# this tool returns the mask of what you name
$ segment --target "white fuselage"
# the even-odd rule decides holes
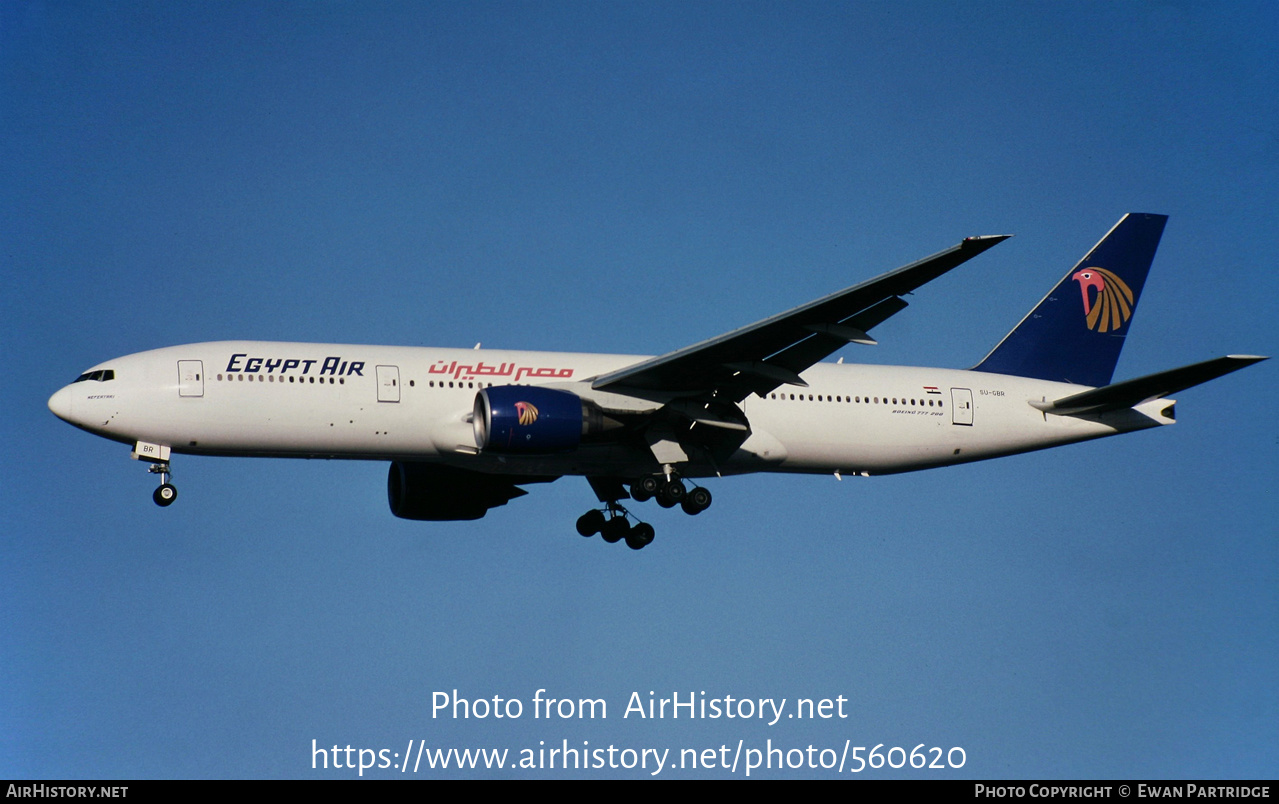
[[[659,468],[653,455],[614,444],[585,444],[571,453],[532,456],[492,455],[477,450],[470,419],[477,390],[490,385],[548,385],[592,397],[587,379],[646,359],[623,355],[236,341],[170,347],[121,357],[94,367],[112,372],[112,379],[78,381],[58,391],[48,404],[59,417],[100,436],[127,443],[146,442],[193,454],[433,461],[507,474],[637,476]],[[736,452],[718,465],[693,461],[682,472],[689,477],[759,471],[865,474],[901,472],[1001,456],[1171,423],[1168,399],[1095,416],[1055,416],[1029,405],[1084,391],[1081,386],[974,371],[822,362],[801,373],[808,387],[785,385],[764,396],[749,396],[741,406],[750,424],[750,435]],[[626,403],[659,407],[662,401],[631,400]]]

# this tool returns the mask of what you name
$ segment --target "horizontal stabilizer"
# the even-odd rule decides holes
[[[1267,359],[1262,356],[1232,355],[1109,385],[1048,402],[1031,401],[1032,406],[1045,412],[1060,415],[1069,415],[1127,409],[1148,401],[1165,397]]]

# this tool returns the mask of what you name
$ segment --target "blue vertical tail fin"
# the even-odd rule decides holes
[[[1164,215],[1128,213],[1106,235],[992,351],[973,370],[1100,387],[1109,384],[1167,219]]]

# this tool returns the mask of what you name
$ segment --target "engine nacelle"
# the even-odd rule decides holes
[[[577,448],[583,437],[606,430],[606,420],[598,408],[570,392],[534,386],[508,386],[487,387],[477,394],[474,405],[473,422],[476,445],[479,449],[493,452],[515,454],[543,454],[569,452]]]
[[[395,461],[391,463],[388,479],[388,498],[390,509],[395,516],[406,519],[432,521],[473,520],[483,517],[490,508],[505,505],[509,500],[528,493],[516,486],[514,482],[544,482],[552,478],[508,478],[428,463]]]

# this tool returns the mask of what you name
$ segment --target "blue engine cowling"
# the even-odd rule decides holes
[[[478,393],[475,400],[473,423],[477,448],[494,452],[524,454],[543,454],[568,452],[577,448],[593,417],[598,419],[598,414],[579,397],[569,392],[533,386],[508,386],[487,387]]]

